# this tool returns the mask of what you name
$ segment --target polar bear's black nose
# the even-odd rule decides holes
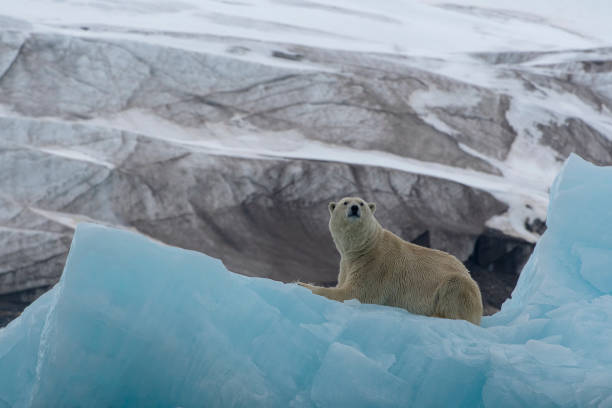
[[[351,213],[353,214],[357,214],[359,209],[360,208],[356,205],[352,205],[351,208]]]

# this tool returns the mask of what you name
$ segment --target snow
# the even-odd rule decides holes
[[[105,167],[109,169],[114,169],[115,167],[113,164],[96,158],[86,153],[79,151],[60,147],[50,146],[45,146],[43,147],[39,147],[38,150],[54,155],[62,156],[68,159],[84,161]]]
[[[94,220],[89,217],[79,214],[61,212],[44,210],[39,208],[33,207],[28,207],[31,211],[46,218],[59,224],[63,225],[72,229],[75,229],[79,223],[86,222],[101,224],[105,224],[98,220]]]
[[[78,225],[61,281],[0,332],[0,401],[9,406],[250,406],[282,407],[383,406],[561,406],[565,407],[608,406],[612,403],[612,352],[608,344],[612,331],[612,242],[610,201],[612,197],[612,167],[597,167],[571,155],[552,187],[547,229],[521,275],[512,296],[497,314],[483,319],[482,328],[466,322],[417,316],[399,309],[350,301],[341,304],[315,295],[300,286],[229,273],[221,262],[205,255],[160,244],[133,232],[84,223]]]
[[[606,18],[612,11],[611,4],[595,0],[577,3],[565,1],[562,6],[552,8],[548,2],[540,2],[539,6],[527,0],[499,3],[492,8],[489,3],[475,1],[471,2],[394,1],[376,2],[369,0],[306,1],[250,0],[237,2],[185,0],[172,3],[154,0],[123,3],[112,0],[101,0],[90,2],[71,0],[58,3],[45,0],[32,0],[25,2],[3,2],[0,6],[0,14],[29,21],[40,29],[74,31],[86,26],[111,31],[127,28],[144,36],[162,32],[166,37],[174,35],[238,37],[268,42],[282,41],[288,43],[360,51],[433,56],[447,53],[519,50],[583,49],[600,46],[609,42],[609,26]],[[444,27],[453,27],[453,40],[449,42],[449,34]]]
[[[231,157],[284,158],[317,160],[377,166],[454,181],[493,193],[510,193],[522,195],[538,202],[547,204],[547,195],[540,180],[505,178],[468,169],[462,169],[437,163],[407,158],[381,151],[356,149],[308,139],[294,131],[269,131],[263,132],[253,127],[235,128],[222,125],[209,125],[204,128],[187,130],[181,128],[166,120],[148,117],[140,112],[132,111],[109,120],[92,120],[88,122],[101,126],[111,127],[138,133],[143,131],[145,136],[157,138],[211,154],[226,155]]]
[[[126,130],[207,151],[212,154],[249,158],[282,157],[376,165],[444,178],[488,191],[509,205],[509,211],[488,221],[487,226],[534,243],[538,236],[525,229],[525,220],[545,219],[546,195],[554,177],[561,167],[557,151],[540,143],[538,125],[561,124],[568,118],[579,118],[612,140],[612,124],[609,111],[553,84],[530,83],[537,90],[529,91],[521,75],[528,73],[556,77],[563,68],[543,68],[542,64],[569,64],[608,57],[606,47],[612,46],[612,31],[609,21],[612,3],[603,0],[547,2],[526,0],[489,2],[484,0],[441,1],[425,0],[375,2],[371,0],[260,0],[226,1],[183,0],[179,2],[152,0],[121,2],[115,0],[79,1],[28,0],[17,2],[0,2],[0,16],[7,25],[24,31],[61,33],[70,36],[121,41],[135,41],[217,55],[272,67],[304,71],[329,72],[340,68],[308,61],[292,61],[271,56],[276,49],[291,52],[291,46],[298,46],[375,53],[378,57],[477,86],[480,90],[461,93],[431,87],[411,94],[410,105],[421,118],[440,131],[452,135],[458,132],[436,116],[435,110],[440,107],[477,105],[481,89],[510,96],[511,104],[505,118],[517,135],[507,157],[500,160],[462,144],[463,151],[491,163],[503,177],[404,158],[375,151],[362,151],[305,139],[299,135],[263,133],[261,129],[233,129],[231,123],[209,128],[197,129],[168,122],[151,112],[123,112],[113,117],[100,114],[91,120],[71,120],[84,124]],[[68,150],[61,146],[42,146],[37,149],[74,160],[84,160],[112,169],[114,165],[92,151]],[[494,53],[494,58],[505,52],[543,53],[525,61],[490,63],[482,53]],[[0,116],[15,117],[19,115],[0,105]]]

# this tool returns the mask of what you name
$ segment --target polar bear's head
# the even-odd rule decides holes
[[[365,249],[374,237],[380,226],[374,216],[376,205],[373,203],[368,203],[358,197],[346,197],[336,202],[329,202],[330,217],[329,228],[335,243],[340,253],[357,252]]]

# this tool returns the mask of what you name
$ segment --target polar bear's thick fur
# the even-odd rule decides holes
[[[405,241],[381,226],[374,216],[375,205],[356,197],[347,197],[338,202],[329,204],[330,216],[329,228],[335,244],[341,256],[337,287],[326,288],[299,282],[316,294],[340,301],[356,298],[363,303],[372,303],[400,307],[416,314],[453,319],[463,319],[479,325],[483,309],[480,290],[478,286],[462,263],[453,256],[442,251],[422,247]]]

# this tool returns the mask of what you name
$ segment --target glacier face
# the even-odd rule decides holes
[[[12,318],[23,305],[58,281],[76,222],[86,220],[129,227],[169,244],[205,252],[221,259],[235,272],[290,281],[297,278],[328,283],[335,280],[337,260],[326,226],[326,203],[349,194],[377,200],[384,225],[405,238],[448,251],[464,260],[477,253],[487,305],[497,308],[513,286],[525,255],[515,256],[516,249],[529,252],[546,215],[547,190],[564,159],[572,151],[597,164],[612,164],[612,131],[608,114],[612,108],[610,6],[597,0],[570,2],[497,1],[407,1],[336,0],[332,6],[318,1],[251,0],[236,2],[185,0],[174,4],[161,0],[143,0],[137,2],[28,0],[0,3],[0,305],[0,326]],[[501,235],[501,244],[487,253],[488,243]],[[247,238],[256,233],[262,238],[256,242]],[[497,259],[497,250],[510,261]]]
[[[571,155],[552,187],[548,227],[523,272],[513,295],[496,315],[485,317],[481,328],[468,323],[413,315],[398,309],[354,302],[339,303],[317,296],[299,286],[229,273],[219,261],[199,253],[166,246],[131,232],[89,224],[79,224],[61,281],[0,333],[0,402],[8,406],[74,405],[101,406],[133,405],[150,406],[321,406],[483,406],[488,407],[539,406],[610,406],[612,402],[612,354],[608,343],[612,333],[612,235],[609,231],[612,220],[609,203],[612,198],[612,167],[597,167]]]

